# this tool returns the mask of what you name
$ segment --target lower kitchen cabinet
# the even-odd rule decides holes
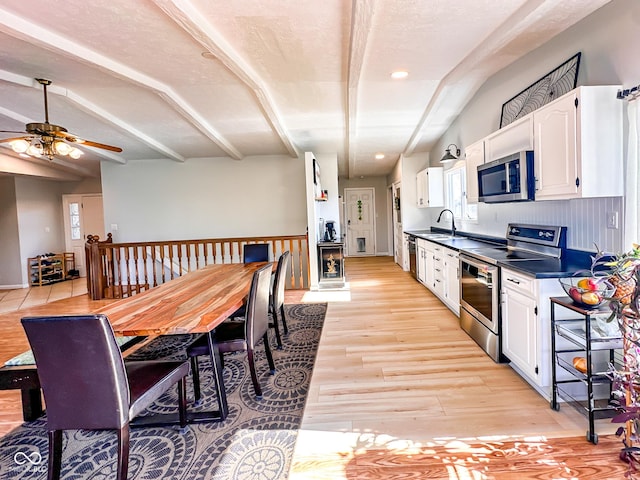
[[[552,367],[551,326],[549,297],[560,295],[564,292],[557,279],[539,279],[502,267],[501,272],[501,307],[502,319],[501,342],[502,352],[510,361],[513,368],[520,374],[542,395],[548,400],[551,398],[551,373]]]
[[[432,290],[434,294],[444,301],[445,285],[445,269],[444,252],[445,248],[439,245],[435,245],[434,249],[433,264],[433,269],[434,285]]]
[[[433,288],[433,250],[434,244],[423,239],[416,239],[416,257],[417,279],[424,285],[431,289]]]
[[[520,371],[533,379],[539,380],[539,367],[537,337],[537,300],[535,296],[535,291],[527,291],[526,287],[535,282],[527,280],[523,281],[520,277],[510,272],[503,270],[502,309],[502,345],[503,353]]]
[[[458,251],[447,248],[439,244],[422,239],[416,239],[417,275],[418,280],[424,285],[451,309],[455,314],[459,316],[460,304],[460,289],[459,256]]]
[[[459,254],[456,250],[445,248],[444,251],[444,301],[451,310],[459,316],[460,312],[460,277]]]

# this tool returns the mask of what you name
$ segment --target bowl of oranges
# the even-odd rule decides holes
[[[604,301],[612,296],[615,291],[615,287],[610,284],[605,278],[599,278],[589,277],[583,278],[579,277],[559,278],[560,283],[567,294],[577,306],[586,309],[591,309],[600,306]]]

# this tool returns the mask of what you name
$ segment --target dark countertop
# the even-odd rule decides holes
[[[497,265],[532,276],[538,279],[553,278],[569,277],[577,273],[582,270],[588,270],[591,265],[590,261],[586,263],[580,262],[569,261],[565,259],[547,259],[543,260],[527,260],[511,262],[507,261],[505,262],[499,261]]]
[[[499,266],[511,269],[538,279],[569,277],[583,270],[589,270],[592,262],[591,258],[592,252],[566,249],[563,259],[557,259],[551,258],[542,260],[498,261]],[[498,244],[506,245],[506,240],[487,236],[478,236],[458,231],[455,238],[439,238],[433,235],[449,235],[450,230],[435,230],[419,230],[405,231],[404,233],[424,239],[464,253],[465,250],[486,247]]]

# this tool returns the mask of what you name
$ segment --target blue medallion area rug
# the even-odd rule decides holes
[[[225,354],[224,377],[230,414],[225,421],[188,425],[183,433],[178,427],[147,427],[131,429],[129,472],[128,478],[132,480],[167,479],[274,480],[287,478],[297,434],[301,420],[325,315],[326,304],[285,304],[289,334],[283,337],[283,350],[275,350],[275,337],[271,342],[276,368],[276,375],[270,375],[262,344],[258,346],[256,363],[264,398],[256,400],[250,377],[246,353]],[[65,480],[107,480],[116,478],[116,432],[79,430],[65,432],[64,436],[61,478]],[[19,427],[0,439],[0,479],[46,479],[48,450],[46,421],[45,417]],[[186,358],[185,349],[196,337],[188,335],[159,337],[127,359],[165,359]],[[199,357],[203,396],[201,404],[194,407],[192,385],[188,380],[189,411],[217,409],[209,358]],[[147,414],[177,412],[177,391],[172,389],[147,410]]]

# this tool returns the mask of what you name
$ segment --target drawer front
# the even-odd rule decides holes
[[[535,278],[504,268],[501,269],[501,283],[502,287],[513,291],[517,291],[531,298],[537,298],[537,283]]]

